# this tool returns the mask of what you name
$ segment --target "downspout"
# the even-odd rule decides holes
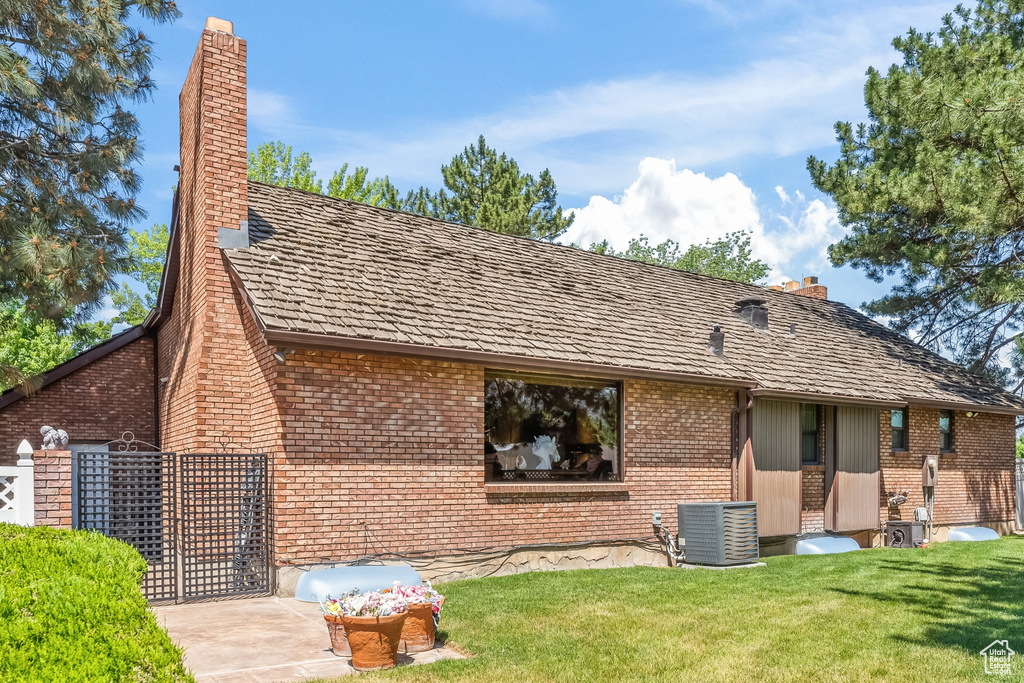
[[[753,407],[754,397],[750,394],[741,389],[737,394],[737,406],[732,409],[730,415],[730,420],[732,443],[731,482],[731,501],[739,501],[739,491],[738,472],[743,446],[740,442],[740,424],[741,414],[746,413]],[[746,394],[747,400],[746,405],[740,405],[744,394]],[[748,422],[748,438],[749,436],[749,420]]]
[[[161,385],[159,367],[158,334],[154,331],[151,336],[153,347],[153,362],[154,406],[154,445],[158,448],[162,450],[161,441],[160,399]]]

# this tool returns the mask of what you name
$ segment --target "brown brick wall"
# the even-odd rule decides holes
[[[650,510],[659,508],[672,529],[676,502],[730,498],[730,454],[729,411],[736,401],[733,392],[722,389],[644,382],[625,382],[625,483],[601,485],[485,485],[483,446],[483,367],[450,363],[298,350],[278,371],[277,400],[285,435],[282,452],[275,455],[273,489],[278,564],[305,564],[385,552],[451,554],[461,549],[485,550],[544,543],[568,543],[650,536]]]
[[[954,415],[954,452],[939,455],[938,483],[935,488],[935,524],[967,524],[977,522],[1011,521],[1015,516],[1015,436],[1014,417],[982,413],[969,419],[964,412],[956,411]],[[882,474],[881,519],[913,519],[914,508],[923,506],[923,490],[921,484],[921,469],[925,455],[939,454],[939,410],[911,405],[909,412],[909,447],[907,451],[893,451],[891,445],[890,412],[880,412],[880,447]],[[887,500],[891,492],[908,492],[909,501],[898,508],[889,507]]]
[[[806,465],[802,467],[802,484],[801,533],[823,532],[824,528],[825,480],[825,465],[810,466]]]
[[[801,296],[823,300],[827,300],[828,296],[827,287],[825,285],[815,284],[799,288],[791,293]]]
[[[153,359],[153,342],[151,338],[141,337],[9,406],[0,413],[0,465],[13,465],[17,462],[16,449],[22,439],[28,439],[35,448],[41,446],[40,426],[49,425],[67,432],[72,443],[101,443],[119,438],[124,431],[132,431],[136,438],[153,443],[156,439]]]
[[[38,450],[33,453],[34,467],[35,515],[36,525],[72,529],[71,457],[70,451]]]

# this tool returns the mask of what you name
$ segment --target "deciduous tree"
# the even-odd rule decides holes
[[[751,251],[751,236],[746,231],[733,232],[717,240],[708,240],[702,244],[691,245],[685,252],[680,253],[680,244],[670,239],[656,245],[650,245],[646,235],[631,239],[626,250],[620,252],[615,250],[605,241],[591,245],[591,251],[711,276],[749,283],[762,283],[770,270],[767,264],[753,257]]]
[[[53,320],[28,315],[24,305],[12,302],[0,306],[0,392],[20,384],[28,390],[32,390],[34,378],[110,337],[111,323],[103,322],[79,323],[67,330],[59,330]]]
[[[145,287],[145,292],[141,295],[127,283],[122,283],[120,287],[112,296],[113,306],[120,312],[111,322],[129,325],[141,324],[155,305],[167,250],[169,235],[168,227],[164,224],[156,224],[148,230],[142,231],[130,230],[128,249],[132,265],[128,274]]]
[[[256,182],[300,189],[324,195],[323,183],[312,168],[312,157],[305,151],[293,159],[291,146],[279,141],[263,143],[248,154],[248,179]],[[355,168],[352,173],[348,172],[349,167],[346,162],[329,180],[326,194],[332,197],[350,200],[372,205],[398,209],[401,204],[398,191],[386,177],[369,179],[369,168],[361,166]]]

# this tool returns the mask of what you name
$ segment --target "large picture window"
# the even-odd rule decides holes
[[[536,374],[489,371],[485,374],[485,456],[487,481],[532,480],[580,481],[585,480],[621,480],[621,435],[620,431],[621,389],[617,382]]]

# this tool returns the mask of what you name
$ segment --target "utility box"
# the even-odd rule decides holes
[[[678,505],[678,521],[679,537],[685,540],[685,552],[684,561],[688,563],[721,566],[753,563],[759,560],[758,531],[756,501],[738,502],[684,503]]]
[[[890,521],[886,523],[886,546],[892,548],[913,548],[920,547],[923,540],[923,531],[924,523],[917,521]]]
[[[935,455],[925,455],[922,467],[922,487],[932,487],[936,486],[939,457]]]

